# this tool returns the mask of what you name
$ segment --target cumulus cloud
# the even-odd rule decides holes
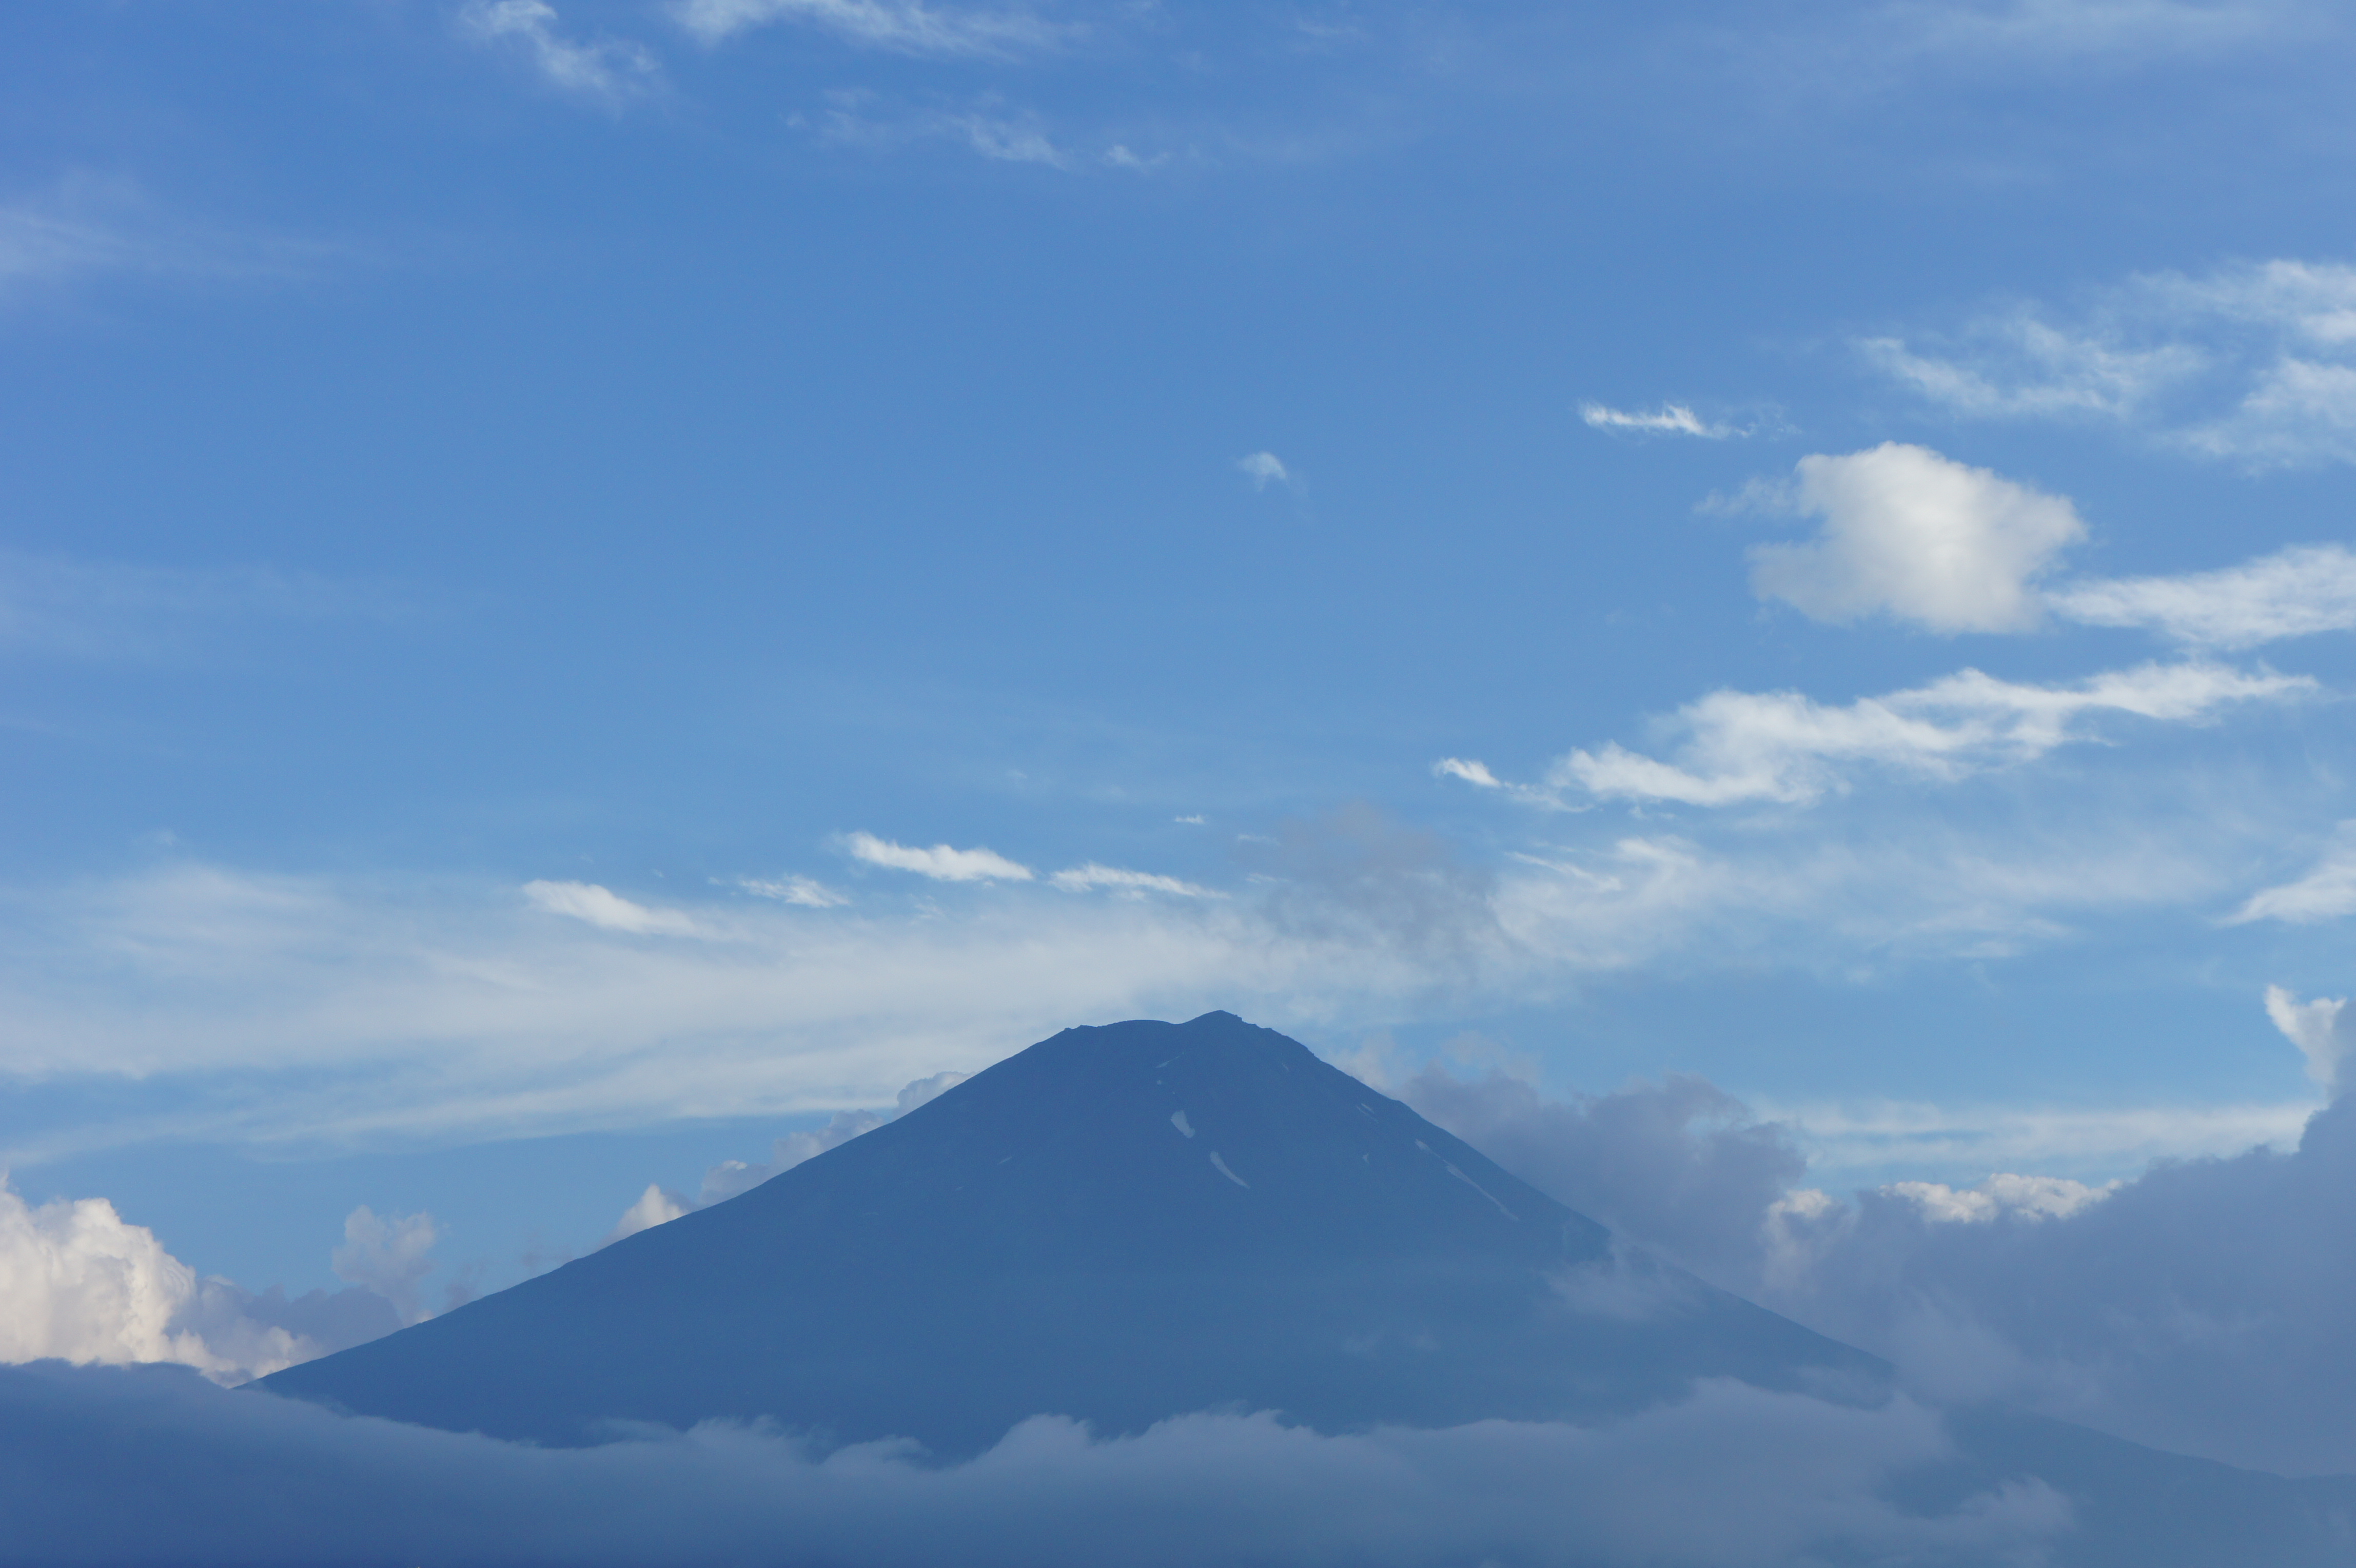
[[[1499,1073],[1468,1082],[1429,1069],[1401,1090],[1408,1101],[1541,1188],[1713,1281],[1894,1361],[1911,1387],[1939,1399],[2009,1401],[2166,1449],[2290,1474],[2356,1470],[2356,1352],[2343,1328],[2356,1263],[2343,1240],[2356,1218],[2356,1099],[2313,1112],[2292,1147],[2158,1161],[2137,1178],[2104,1184],[2013,1169],[1969,1185],[1904,1180],[1842,1197],[1811,1182],[1808,1129],[1758,1119],[1710,1085],[1690,1078],[1558,1101]],[[2304,1003],[2276,990],[2267,1009],[2311,1058],[2343,1058],[2337,1001]]]
[[[2356,910],[2356,823],[2342,822],[2324,856],[2304,875],[2289,883],[2265,888],[2251,896],[2229,919],[2230,924],[2268,919],[2294,924],[2310,924],[2337,918]]]
[[[989,881],[1029,882],[1034,879],[1034,872],[986,848],[958,849],[945,843],[926,848],[910,847],[859,831],[849,835],[844,843],[852,856],[868,864],[916,874],[935,880],[957,883]]]
[[[1223,897],[1215,890],[1162,875],[1089,864],[1055,873],[1049,880],[1058,889],[1075,892],[1106,889],[1135,895],[1154,892],[1195,898]]]
[[[148,1228],[126,1223],[105,1198],[58,1199],[34,1207],[0,1180],[0,1362],[17,1363],[52,1358],[77,1364],[182,1363],[221,1383],[236,1383],[391,1331],[401,1324],[381,1296],[363,1291],[314,1292],[290,1302],[280,1290],[258,1296],[220,1278],[204,1278],[170,1253]]]
[[[2123,424],[2177,448],[2263,468],[2356,460],[2356,270],[2343,263],[2276,260],[2230,266],[2199,276],[2170,273],[2139,276],[2099,294],[2083,310],[2058,320],[2044,307],[2012,306],[1985,315],[1954,334],[1874,338],[1858,344],[1866,361],[1954,415],[1984,418],[2088,417]]]
[[[582,1449],[545,1449],[330,1413],[295,1402],[220,1392],[185,1374],[40,1368],[0,1370],[0,1502],[16,1554],[113,1563],[385,1561],[668,1563],[767,1560],[788,1541],[797,1561],[1055,1568],[1116,1560],[1143,1568],[1217,1562],[1349,1563],[1396,1568],[1483,1562],[1646,1563],[1657,1568],[1754,1568],[1830,1561],[1965,1566],[2029,1560],[2073,1524],[2071,1503],[2036,1479],[1974,1478],[1937,1413],[1906,1398],[1864,1409],[1719,1382],[1608,1426],[1504,1423],[1323,1436],[1261,1414],[1184,1415],[1134,1436],[1104,1439],[1052,1414],[1033,1419],[971,1462],[941,1466],[888,1442],[825,1453],[766,1430],[717,1423]],[[1937,1471],[1963,1483],[1935,1500],[1898,1501],[1901,1479]],[[91,1452],[111,1456],[102,1477],[86,1467]]]
[[[2097,738],[2088,721],[2113,714],[2167,723],[2204,723],[2227,705],[2290,700],[2317,691],[2312,679],[2186,661],[2105,672],[2069,685],[2047,686],[2004,682],[1971,669],[1919,687],[1830,707],[1794,693],[1717,692],[1684,707],[1663,727],[1679,739],[1671,762],[1608,744],[1596,750],[1576,749],[1550,767],[1545,783],[1549,793],[1576,789],[1597,798],[1666,801],[1712,807],[1762,800],[1801,805],[1848,787],[1853,771],[1864,766],[1931,779],[1947,779],[2036,759],[2062,746]]]
[[[626,899],[600,885],[566,881],[534,880],[521,889],[530,902],[541,910],[577,919],[602,929],[633,934],[698,935],[701,929],[691,918],[678,910],[651,908]]]
[[[2089,625],[2148,628],[2187,644],[2217,649],[2243,649],[2286,638],[2356,628],[2356,553],[2338,545],[2293,547],[2233,567],[2207,572],[2116,579],[2081,579],[2046,595],[2046,605],[2063,618]]]
[[[460,30],[477,40],[518,48],[547,81],[565,91],[614,102],[642,93],[659,81],[659,70],[652,55],[637,43],[613,38],[584,43],[567,38],[560,29],[559,14],[547,0],[471,0],[457,16]]]
[[[1888,443],[1853,455],[1804,456],[1784,501],[1794,510],[1824,520],[1816,539],[1805,543],[1757,545],[1751,550],[1753,590],[1762,597],[1783,599],[1815,619],[1844,623],[1879,613],[1942,632],[2018,631],[2038,624],[2040,604],[2030,585],[2085,532],[2071,503],[1919,446]]]
[[[346,1220],[344,1243],[331,1251],[331,1267],[337,1277],[376,1294],[393,1305],[404,1325],[416,1323],[432,1315],[423,1303],[423,1278],[438,1265],[429,1254],[440,1233],[431,1215],[422,1212],[404,1217],[379,1217],[366,1205],[354,1209]]]
[[[960,1071],[941,1071],[913,1081],[901,1088],[892,1106],[837,1112],[819,1129],[795,1132],[775,1140],[767,1162],[725,1160],[706,1171],[698,1196],[692,1202],[652,1186],[624,1217],[612,1240],[748,1190],[779,1174],[915,1110],[971,1076]],[[633,1216],[643,1216],[646,1223],[632,1225]]]
[[[716,44],[748,29],[783,22],[808,24],[860,45],[911,55],[1001,57],[1048,48],[1068,38],[1070,29],[1022,9],[987,10],[929,6],[914,0],[680,0],[673,11],[682,26],[706,44]]]
[[[639,1198],[625,1210],[602,1244],[606,1245],[681,1217],[697,1206],[682,1196],[650,1183]]]
[[[1743,434],[1729,424],[1705,422],[1688,405],[1665,402],[1659,410],[1652,412],[1624,411],[1589,401],[1579,405],[1582,419],[1590,428],[1643,434],[1674,434],[1715,440]]]

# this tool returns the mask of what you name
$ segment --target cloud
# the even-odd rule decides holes
[[[1601,799],[1667,801],[1713,807],[1755,801],[1804,804],[1848,787],[1853,769],[1866,766],[1941,781],[2036,759],[2060,746],[2094,738],[2083,721],[2113,713],[2168,723],[2203,723],[2227,704],[2296,700],[2319,689],[2311,679],[2193,662],[2147,665],[2098,675],[2065,687],[2006,682],[1971,669],[1928,684],[1834,707],[1793,693],[1717,692],[1682,708],[1664,728],[1681,738],[1672,763],[1608,744],[1597,750],[1576,749],[1549,768],[1547,791],[1580,790]]]
[[[1340,1563],[1401,1568],[1473,1563],[1645,1563],[1658,1568],[1758,1568],[1806,1562],[1905,1562],[1929,1568],[2029,1560],[2074,1520],[2064,1498],[2040,1481],[1967,1480],[1934,1500],[1898,1501],[1900,1482],[1954,1464],[1957,1450],[1936,1413],[1904,1397],[1868,1409],[1719,1382],[1610,1425],[1488,1422],[1435,1432],[1387,1428],[1329,1437],[1259,1414],[1188,1414],[1132,1436],[1104,1439],[1052,1414],[1033,1419],[973,1461],[942,1466],[892,1443],[820,1452],[777,1433],[722,1423],[576,1449],[545,1449],[336,1414],[295,1402],[221,1391],[172,1370],[81,1370],[52,1365],[0,1370],[0,1501],[16,1554],[115,1563],[389,1561],[466,1563],[543,1560],[588,1564],[768,1560],[787,1541],[797,1561],[1055,1568],[1116,1561],[1143,1568],[1217,1562]]]
[[[715,44],[755,27],[784,22],[807,23],[857,44],[905,54],[996,58],[1050,48],[1065,40],[1072,30],[1022,10],[977,11],[959,7],[932,7],[908,0],[680,0],[673,12],[682,26],[706,44]]]
[[[568,917],[604,929],[626,933],[695,936],[701,929],[691,917],[678,910],[649,908],[617,896],[600,885],[565,881],[534,880],[521,889],[531,905],[549,913]]]
[[[290,1303],[279,1290],[258,1296],[219,1278],[203,1278],[167,1251],[150,1229],[126,1223],[105,1198],[56,1199],[34,1208],[0,1180],[0,1362],[16,1364],[51,1357],[78,1365],[175,1362],[194,1368],[219,1382],[234,1384],[391,1331],[401,1324],[381,1298],[367,1292],[313,1293]]]
[[[1675,434],[1716,440],[1746,434],[1728,424],[1704,423],[1688,405],[1665,402],[1657,412],[1643,413],[1620,410],[1589,401],[1579,405],[1582,420],[1591,428],[1647,434]]]
[[[909,847],[860,831],[848,835],[845,843],[851,855],[862,861],[884,867],[912,872],[935,880],[956,883],[985,881],[1033,882],[1034,872],[986,848],[961,850],[944,843],[926,848]]]
[[[2148,628],[2184,643],[2215,649],[2244,649],[2281,639],[2356,628],[2356,553],[2336,544],[2294,547],[2233,567],[2201,573],[2115,579],[2082,579],[2046,595],[2046,605],[2063,618],[2089,625]]]
[[[331,1267],[337,1277],[376,1294],[393,1305],[404,1325],[419,1322],[432,1315],[422,1302],[423,1278],[437,1266],[429,1254],[440,1233],[431,1215],[422,1212],[401,1218],[380,1218],[365,1205],[353,1210],[345,1222],[345,1242],[331,1251]]]
[[[738,1195],[804,1162],[889,1122],[927,1102],[971,1076],[963,1072],[943,1070],[903,1086],[891,1107],[838,1112],[819,1129],[791,1133],[774,1141],[769,1161],[757,1164],[730,1159],[706,1171],[697,1199],[687,1208],[700,1208]],[[659,1192],[651,1185],[637,1207],[625,1213],[624,1224]],[[659,1194],[666,1203],[685,1203],[675,1195]]]
[[[2060,552],[2083,537],[2084,530],[2071,503],[1915,446],[1890,444],[1842,456],[1817,455],[1801,458],[1789,502],[1794,510],[1825,520],[1817,539],[1804,544],[1764,544],[1751,548],[1753,590],[1762,598],[1782,598],[1815,619],[1843,623],[1881,613],[1942,632],[2023,630],[2038,624],[2039,604],[2029,584],[2052,566]]]
[[[803,908],[820,908],[841,907],[850,902],[848,897],[810,878],[798,875],[777,879],[738,877],[728,884],[757,897]]]
[[[1289,487],[1294,483],[1293,476],[1274,454],[1261,450],[1237,459],[1236,467],[1252,480],[1255,490],[1264,490],[1271,482]]]
[[[1058,889],[1074,892],[1108,889],[1137,895],[1152,891],[1181,897],[1199,898],[1225,897],[1214,890],[1165,875],[1089,864],[1055,873],[1048,880]]]
[[[681,1217],[697,1206],[684,1197],[650,1183],[639,1198],[625,1210],[602,1244],[606,1245]]]
[[[612,38],[586,44],[568,40],[558,29],[559,13],[547,0],[472,0],[457,14],[459,29],[477,41],[518,48],[548,82],[566,91],[615,103],[646,92],[659,80],[659,70],[652,55],[637,43]]]
[[[1505,788],[1485,764],[1477,760],[1446,757],[1433,765],[1433,776],[1440,778],[1454,778],[1484,789],[1499,789]]]
[[[2317,923],[2356,912],[2356,822],[2342,822],[2327,854],[2305,875],[2292,882],[2263,889],[2247,899],[2227,922],[2233,925],[2267,918],[2295,924]]]
[[[2340,1019],[2346,1006],[2346,998],[2318,998],[2303,1003],[2282,986],[2268,986],[2265,998],[2266,1012],[2278,1029],[2299,1048],[2306,1059],[2308,1075],[2329,1093],[2337,1094],[2349,1086],[2340,1083],[2340,1073],[2356,1044],[2356,1021],[2344,1027]]]
[[[1400,1090],[1408,1102],[1533,1184],[1710,1280],[1893,1361],[1911,1388],[1941,1400],[2010,1402],[2170,1450],[2292,1475],[2356,1470],[2356,1350],[2344,1330],[2356,1269],[2343,1239],[2356,1223],[2356,1098],[2313,1111],[2291,1146],[2159,1159],[2136,1179],[2103,1184],[2014,1168],[1969,1185],[1901,1180],[1844,1197],[1822,1189],[1805,1157],[1817,1131],[1790,1120],[1763,1121],[1704,1080],[1687,1078],[1558,1101],[1502,1073],[1466,1081],[1430,1069]],[[2308,1055],[2344,1059],[2337,1002],[2301,1003],[2276,988],[2266,1008]]]
[[[58,181],[48,190],[0,201],[0,302],[75,279],[112,274],[167,279],[244,282],[282,281],[304,277],[332,263],[351,261],[357,253],[348,246],[321,240],[193,220],[160,204],[133,181],[79,171]]]
[[[2137,429],[2168,446],[2260,469],[2356,461],[2356,268],[2341,263],[2276,260],[2225,267],[2199,277],[2169,273],[2136,276],[2095,295],[2083,310],[2056,323],[2042,306],[2014,305],[1983,315],[1951,335],[1916,334],[1928,349],[1894,335],[1859,340],[1864,361],[1951,414],[1969,418],[2064,418],[2105,421]]]

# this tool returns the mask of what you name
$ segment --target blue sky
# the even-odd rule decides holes
[[[1567,1096],[1687,1070],[1795,1125],[1827,1187],[2023,1171],[2103,1182],[2161,1156],[2289,1139],[2335,1081],[2337,1019],[2356,883],[2346,709],[2356,593],[2346,500],[2356,448],[2356,277],[2345,209],[2351,26],[2324,5],[2102,0],[1631,7],[907,5],[893,0],[321,1],[294,6],[58,5],[9,17],[0,97],[0,708],[11,832],[0,841],[0,1155],[25,1199],[104,1197],[201,1273],[325,1287],[348,1212],[436,1216],[442,1283],[493,1285],[598,1241],[629,1201],[942,1070],[971,1071],[1066,1025],[1228,1007],[1371,1073],[1507,1066]]]

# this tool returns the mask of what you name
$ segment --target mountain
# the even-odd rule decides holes
[[[1067,1030],[983,1072],[915,1111],[750,1190],[399,1334],[275,1374],[269,1390],[407,1422],[561,1444],[594,1441],[616,1420],[685,1426],[709,1417],[766,1417],[841,1442],[910,1435],[944,1456],[978,1452],[1027,1415],[1057,1412],[1123,1433],[1172,1414],[1216,1408],[1269,1409],[1329,1432],[1380,1423],[1443,1426],[1487,1417],[1592,1417],[1649,1405],[1707,1375],[1864,1402],[1882,1396],[1889,1376],[1881,1362],[1640,1255],[1424,1119],[1273,1032],[1216,1012],[1181,1026],[1148,1021]]]

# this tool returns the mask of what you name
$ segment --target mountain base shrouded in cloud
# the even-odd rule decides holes
[[[2356,1541],[2356,1478],[2290,1480],[2154,1451],[2050,1419],[1981,1404],[1944,1408],[1895,1388],[1886,1365],[1705,1283],[1526,1186],[1451,1135],[1276,1034],[1219,1015],[1067,1031],[740,1195],[656,1225],[544,1277],[255,1385],[225,1391],[184,1368],[0,1368],[0,1563],[1013,1563],[1556,1564],[1723,1568],[1805,1564],[2197,1568],[2231,1561],[2292,1568],[2345,1563]]]
[[[1324,1430],[1619,1414],[1659,1402],[1703,1376],[1865,1399],[1881,1395],[1882,1364],[1636,1253],[1415,1113],[1273,1033],[1216,1013],[1183,1026],[1142,1022],[1066,1032],[740,1197],[680,1218],[407,1332],[279,1374],[269,1388],[406,1422],[558,1444],[593,1441],[616,1419],[685,1428],[705,1419],[766,1419],[846,1442],[912,1437],[939,1454],[974,1454],[1029,1416],[1052,1412],[1124,1434],[1191,1411],[1269,1408]]]

